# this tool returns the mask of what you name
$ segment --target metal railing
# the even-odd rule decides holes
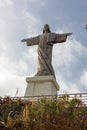
[[[66,100],[78,99],[82,101],[82,103],[84,103],[87,107],[87,93],[73,93],[71,94],[65,94],[51,95],[44,95],[36,96],[32,96],[18,97],[10,97],[13,99],[19,99],[17,98],[23,99],[27,99],[31,101],[34,100],[43,99],[41,98],[50,99],[55,99],[56,100],[62,98],[66,98]]]
[[[45,98],[46,99],[51,99],[55,100],[53,99],[57,100],[61,98],[65,98],[67,100],[78,99],[82,101],[82,103],[84,103],[87,107],[87,93],[74,93],[70,94],[65,94],[51,95],[47,95],[33,96],[28,96],[14,97],[9,97],[12,99],[20,99],[32,101],[35,100],[33,101],[37,101],[37,100]],[[5,97],[4,98],[0,98],[1,99],[3,100]]]

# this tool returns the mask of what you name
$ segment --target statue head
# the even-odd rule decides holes
[[[46,33],[52,32],[50,30],[50,28],[48,24],[45,24],[43,28],[43,33],[47,32]]]

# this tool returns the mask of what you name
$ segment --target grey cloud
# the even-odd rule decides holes
[[[33,36],[42,33],[42,27],[44,23],[49,23],[52,28],[52,30],[57,30],[58,27],[62,32],[67,31],[72,31],[74,32],[73,37],[67,41],[67,46],[66,44],[60,45],[55,45],[53,52],[53,63],[57,78],[57,81],[63,86],[62,90],[67,91],[68,91],[70,85],[71,89],[70,92],[75,91],[82,91],[82,89],[81,85],[83,86],[83,90],[87,89],[86,88],[84,84],[79,80],[83,74],[84,70],[85,72],[87,68],[86,54],[87,56],[87,48],[82,44],[83,38],[86,43],[86,36],[85,32],[79,28],[81,25],[80,18],[76,17],[75,18],[73,17],[78,15],[78,12],[80,16],[80,11],[75,8],[76,12],[76,15],[75,14],[74,10],[71,10],[69,6],[68,8],[68,3],[73,5],[72,8],[74,7],[74,3],[79,7],[83,3],[82,1],[79,6],[75,0],[71,2],[70,0],[61,2],[60,0],[56,1],[52,0],[53,1],[47,0],[44,1],[40,0],[6,0],[0,1],[0,51],[0,68],[2,71],[2,75],[1,73],[0,77],[3,77],[2,81],[0,81],[0,94],[1,94],[5,95],[6,92],[6,95],[8,90],[8,94],[12,93],[14,96],[14,91],[18,88],[25,87],[23,86],[27,83],[21,78],[25,78],[27,76],[32,76],[35,74],[37,67],[37,52],[36,47],[28,47],[27,48],[26,43],[21,43],[21,40],[24,38]],[[85,20],[86,22],[85,18],[84,17],[81,21]],[[82,12],[85,8],[81,8]],[[84,80],[85,82],[85,78],[81,78]],[[83,15],[86,16],[86,13]],[[80,31],[82,32],[80,35]],[[21,89],[21,93],[23,93],[22,91]],[[14,85],[12,83],[13,81]],[[76,39],[78,38],[79,40]],[[11,92],[10,90],[11,87]]]

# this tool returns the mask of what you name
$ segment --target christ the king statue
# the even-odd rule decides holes
[[[52,51],[53,45],[57,43],[61,43],[66,42],[67,36],[72,35],[72,33],[68,33],[60,34],[54,33],[50,31],[50,28],[48,24],[45,24],[43,28],[43,32],[42,34],[35,37],[27,38],[28,39],[23,39],[22,42],[26,42],[27,44],[27,46],[38,45],[38,50],[37,48],[38,56],[38,65],[37,74],[36,72],[35,76],[40,76],[53,75],[55,79],[55,75],[54,70],[52,64]]]

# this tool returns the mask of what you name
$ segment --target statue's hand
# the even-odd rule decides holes
[[[22,39],[24,40],[21,40],[21,42],[26,42],[26,39]]]
[[[66,33],[66,36],[68,36],[72,35],[72,33]]]

